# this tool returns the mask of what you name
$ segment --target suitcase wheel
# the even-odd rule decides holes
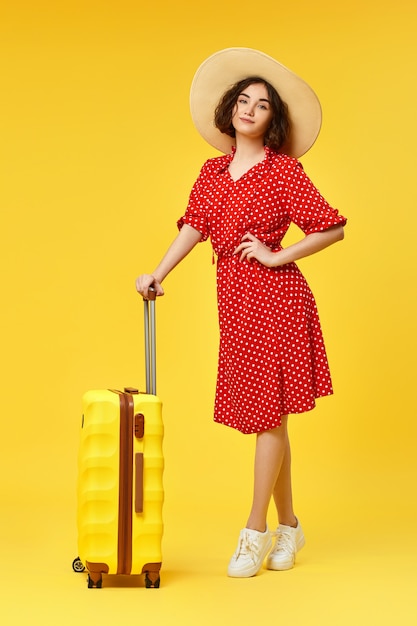
[[[151,577],[150,577],[148,572],[146,572],[145,577],[145,587],[148,588],[159,588],[160,586],[160,578],[158,574],[157,577],[154,581]]]
[[[81,573],[85,571],[85,567],[79,557],[76,557],[73,562],[72,565],[74,572]]]
[[[92,576],[88,575],[88,588],[102,588],[102,579],[100,576],[100,579],[95,582],[91,577]]]

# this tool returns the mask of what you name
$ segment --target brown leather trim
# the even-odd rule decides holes
[[[93,563],[86,560],[86,565],[89,575],[89,577],[94,584],[98,586],[99,582],[101,587],[102,575],[103,573],[107,574],[109,572],[109,568],[107,564],[103,563]]]
[[[107,564],[103,563],[94,563],[87,561],[86,562],[86,566],[89,572],[92,573],[106,573],[106,575],[109,571],[109,567]]]
[[[153,563],[146,563],[142,568],[142,573],[148,573],[152,572],[155,573],[159,573],[162,563],[160,562],[157,562]]]
[[[143,413],[139,413],[134,416],[134,427],[135,437],[138,439],[142,439],[144,436],[144,423],[145,419]]]
[[[125,393],[128,393],[134,395],[139,394],[139,389],[138,389],[134,387],[125,387],[124,390]]]
[[[143,480],[144,458],[143,453],[136,453],[135,456],[135,513],[143,513],[143,501],[144,497],[143,488]]]
[[[134,403],[132,395],[115,390],[111,390],[119,395],[120,407],[120,443],[119,466],[119,500],[118,523],[118,555],[117,574],[130,574],[132,565],[132,518],[133,496],[133,435]]]

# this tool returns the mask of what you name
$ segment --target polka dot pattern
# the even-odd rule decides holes
[[[295,263],[269,269],[255,260],[242,262],[232,253],[245,233],[250,232],[274,251],[280,252],[282,239],[292,221],[307,234],[322,231],[336,224],[345,224],[347,220],[327,203],[304,172],[299,161],[265,148],[265,158],[234,183],[227,168],[235,153],[208,160],[204,165],[192,189],[186,213],[178,222],[179,229],[185,222],[200,231],[203,241],[210,237],[217,258],[217,283],[220,341],[214,420],[245,433],[255,433],[280,426],[282,415],[308,411],[314,407],[316,398],[332,394],[332,384],[315,301],[308,284]]]

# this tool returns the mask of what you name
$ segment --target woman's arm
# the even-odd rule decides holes
[[[152,274],[143,274],[136,279],[136,289],[143,297],[147,298],[149,288],[152,284],[154,288],[157,296],[165,295],[161,283],[168,274],[193,248],[201,239],[201,233],[189,225],[184,224],[177,236],[168,249],[160,263]]]
[[[308,235],[300,241],[278,252],[273,252],[249,232],[242,239],[242,243],[235,249],[235,254],[240,254],[240,261],[253,259],[254,258],[267,267],[277,267],[300,259],[320,251],[338,241],[344,239],[344,230],[342,225],[335,225],[321,232],[312,233]]]

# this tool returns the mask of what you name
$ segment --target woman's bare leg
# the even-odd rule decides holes
[[[272,494],[276,492],[283,514],[289,508],[280,500],[288,496],[287,482],[288,478],[288,467],[285,468],[285,480],[281,483],[279,479],[284,460],[289,450],[287,427],[288,416],[283,416],[281,426],[272,430],[262,432],[257,435],[255,458],[253,502],[250,514],[247,523],[247,528],[263,532],[265,531],[267,513]]]
[[[297,519],[295,516],[293,508],[291,470],[291,453],[289,440],[287,432],[285,452],[281,467],[273,492],[274,501],[277,509],[279,523],[289,526],[296,527],[297,525]]]

